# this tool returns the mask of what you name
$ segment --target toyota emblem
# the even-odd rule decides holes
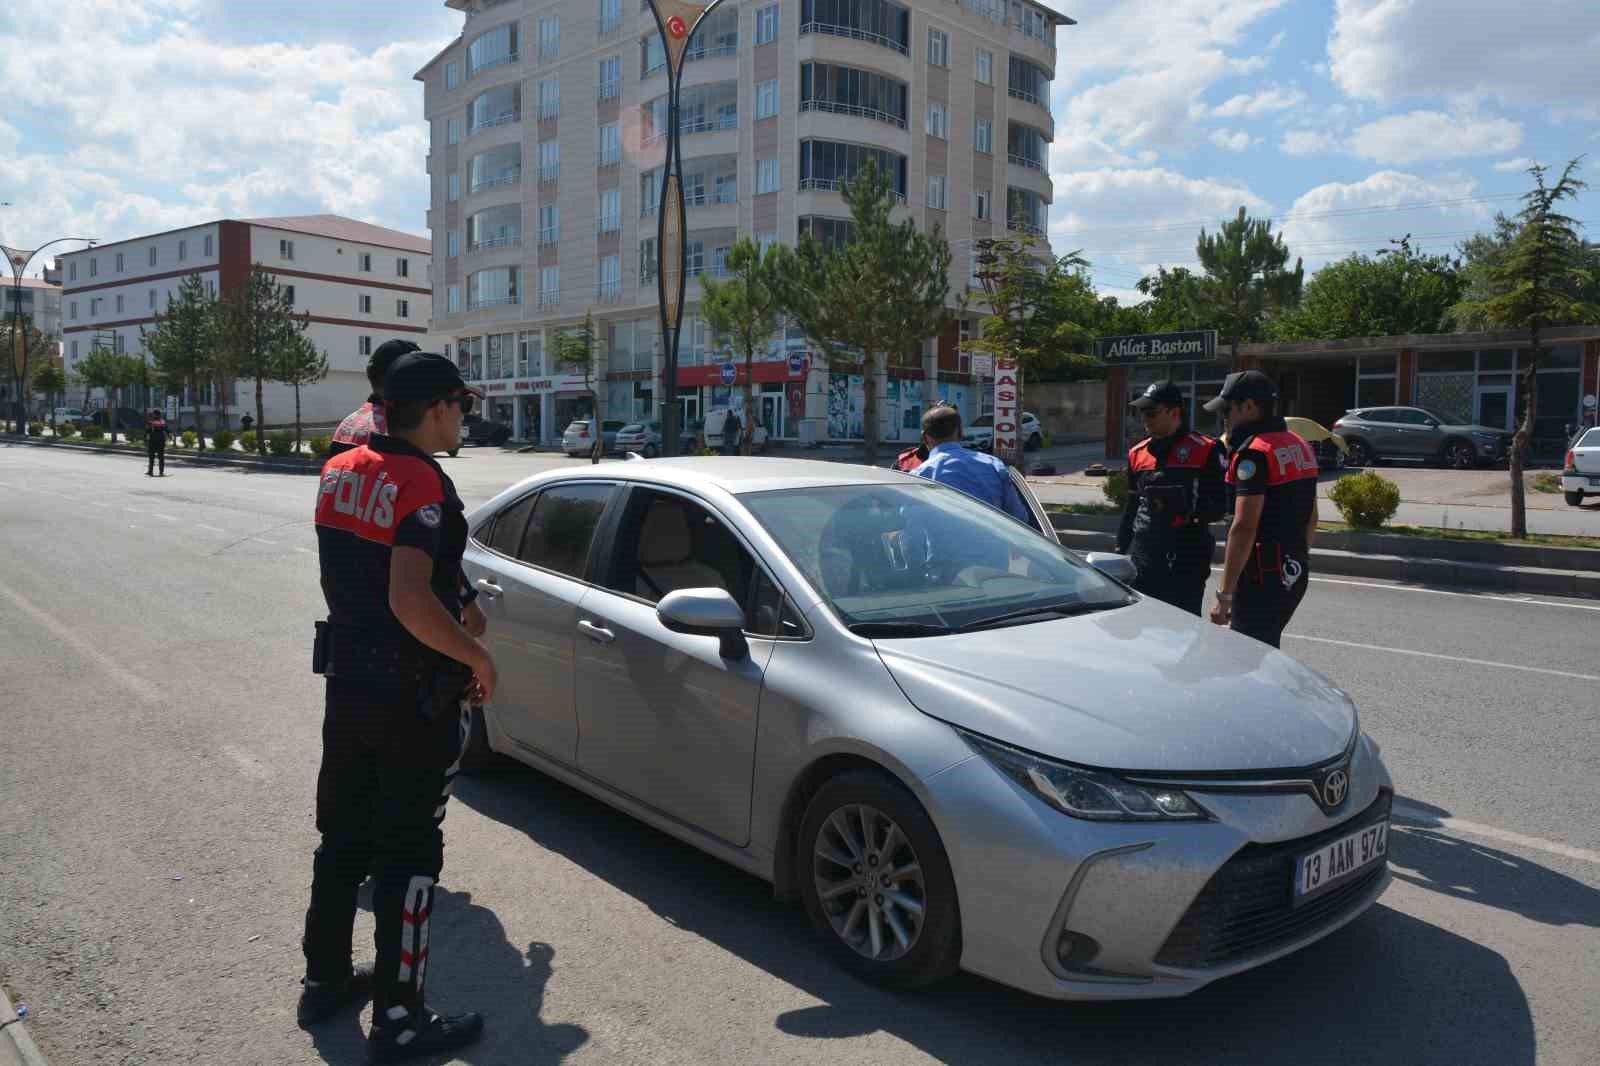
[[[1344,801],[1348,792],[1349,782],[1348,774],[1343,769],[1335,769],[1324,778],[1322,793],[1325,806],[1330,809],[1339,807]]]

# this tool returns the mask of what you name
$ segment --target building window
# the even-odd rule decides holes
[[[656,71],[665,69],[666,63],[665,53],[660,34],[652,30],[648,35],[640,40],[641,52],[641,77],[648,76]]]
[[[620,214],[620,190],[603,190],[600,195],[599,204],[598,230],[601,234],[619,232],[621,227]]]
[[[485,69],[516,61],[518,57],[518,24],[513,21],[497,27],[479,36],[469,46],[467,56],[467,76],[473,77]]]
[[[993,85],[993,53],[985,49],[977,48],[975,55],[975,81],[987,85]]]
[[[928,106],[927,119],[927,131],[928,135],[947,140],[949,135],[948,130],[948,112],[945,102],[931,101]]]
[[[616,31],[620,28],[622,16],[621,11],[621,0],[598,0],[599,13],[598,22],[598,34],[603,37]]]
[[[539,244],[544,245],[551,245],[559,242],[559,217],[556,206],[552,204],[544,204],[539,209]]]
[[[653,281],[656,275],[657,260],[656,243],[655,238],[648,238],[640,241],[638,253],[638,270],[639,280],[641,284]]]
[[[758,83],[757,89],[756,119],[764,119],[774,117],[778,114],[778,89],[779,83],[776,78]]]
[[[75,340],[71,342],[70,349],[70,355],[75,362],[79,357],[79,342]]]
[[[602,257],[599,262],[596,297],[603,302],[611,302],[621,299],[621,278],[620,255],[613,254]]]
[[[698,276],[704,272],[704,240],[685,240],[685,253],[686,275],[691,276]]]
[[[461,136],[461,127],[460,120],[456,118],[451,118],[447,120],[447,144],[453,146],[459,143]]]
[[[117,313],[122,313],[124,310],[124,297],[122,294],[118,294],[115,298],[115,308]]]
[[[617,98],[620,92],[620,56],[613,56],[597,61],[597,95],[599,100],[607,100]]]
[[[406,319],[409,317],[409,304],[408,300],[402,299],[397,299],[396,304],[396,314],[399,319]]]
[[[292,240],[280,239],[280,258],[290,261],[294,260],[294,243]]]
[[[457,88],[460,80],[459,75],[459,64],[453,61],[446,64],[445,71],[445,88],[448,90],[453,90]]]
[[[992,190],[976,190],[974,194],[974,218],[982,220],[992,219]]]
[[[447,179],[447,202],[458,202],[460,195],[460,186],[459,175],[455,173],[450,173]]]
[[[452,230],[447,232],[447,256],[454,259],[460,255],[460,232]]]
[[[775,159],[762,159],[757,161],[756,176],[756,194],[776,193],[779,189],[779,161]]]
[[[78,318],[79,306],[78,301],[74,300],[69,303],[69,316],[70,320],[77,320]]]
[[[213,256],[214,252],[214,248],[213,237],[209,234],[204,237],[203,248],[203,253],[205,257],[209,258]]]
[[[372,257],[370,253],[359,253],[358,258],[358,269],[362,272],[372,272]]]
[[[560,271],[558,266],[541,268],[540,307],[555,306],[559,304],[560,296]]]
[[[538,93],[539,105],[538,116],[540,120],[554,119],[559,115],[560,105],[560,98],[559,79],[555,78],[542,79],[538,84]]]
[[[896,152],[854,144],[816,139],[807,139],[800,142],[800,190],[840,190],[844,183],[854,178],[865,161],[870,158],[874,160],[878,174],[887,181],[892,192],[903,202],[907,193],[907,157]]]
[[[358,294],[358,309],[361,314],[372,314],[372,298],[370,294]]]
[[[906,84],[890,77],[863,70],[820,62],[805,62],[800,69],[800,111],[821,111],[870,118],[890,123],[904,129],[907,121],[908,89]]]
[[[282,286],[285,301],[291,308],[294,306],[296,297],[295,287],[291,285]]]
[[[125,258],[124,253],[118,252],[115,256],[115,269],[118,274],[125,272]]]
[[[77,263],[75,260],[68,263],[68,272],[69,280],[73,281],[77,281]]]
[[[447,313],[454,314],[459,313],[460,309],[460,291],[459,286],[452,285],[447,288]]]
[[[715,202],[719,204],[731,204],[737,202],[737,179],[736,174],[717,175],[714,182],[715,194]]]
[[[992,153],[992,120],[983,119],[976,122],[974,137],[974,146],[976,151],[987,153]]]
[[[488,89],[472,100],[468,107],[468,133],[520,120],[521,94],[521,82]]]
[[[553,140],[539,142],[540,154],[539,177],[541,182],[554,182],[558,178],[560,166],[560,142]]]
[[[1043,133],[1029,126],[1012,121],[1008,126],[1008,158],[1011,163],[1042,171],[1047,170],[1048,165],[1049,141]]]
[[[559,54],[560,40],[560,27],[559,16],[541,16],[538,21],[540,57],[541,61],[546,61],[554,58]]]
[[[409,277],[409,260],[406,258],[397,258],[396,263],[396,276],[404,278]]]
[[[928,61],[930,66],[949,67],[949,36],[945,31],[929,28],[929,40]]]
[[[358,353],[363,356],[370,356],[372,353],[372,339],[371,335],[360,335],[358,339]]]
[[[947,209],[946,186],[947,179],[943,176],[928,176],[928,186],[927,207],[942,210]]]
[[[776,39],[779,23],[779,4],[771,4],[759,8],[756,13],[756,34],[755,43],[758,45],[771,42]]]
[[[91,258],[89,261],[89,277],[92,278],[97,277],[98,271],[98,263],[97,258]]]
[[[658,206],[662,179],[660,167],[644,173],[640,177],[640,217],[645,217],[655,214]]]
[[[757,242],[761,256],[765,256],[768,251],[777,244],[778,235],[774,230],[757,234]]]
[[[1048,109],[1050,96],[1051,82],[1049,73],[1037,65],[1016,55],[1009,57],[1008,74],[1008,95]]]
[[[620,164],[620,132],[618,124],[610,123],[599,127],[597,131],[597,151],[598,167],[604,168]]]
[[[208,279],[206,284],[208,297],[215,298],[216,296],[216,287],[217,283],[215,279]]]
[[[185,262],[187,258],[187,243],[186,239],[180,239],[178,243],[177,258],[177,262]]]
[[[148,307],[152,309],[156,308],[157,293],[155,289],[150,289],[147,294],[148,298]]]

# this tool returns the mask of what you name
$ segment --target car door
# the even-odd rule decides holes
[[[1400,444],[1395,453],[1411,457],[1429,457],[1439,454],[1444,439],[1425,411],[1413,408],[1400,408],[1395,410],[1395,416]]]
[[[1394,408],[1376,408],[1365,413],[1363,420],[1366,424],[1369,442],[1375,453],[1388,456],[1405,454],[1406,443],[1404,439],[1403,428],[1397,420],[1399,412]]]
[[[743,846],[750,837],[750,804],[759,708],[765,668],[773,649],[773,635],[762,635],[758,592],[771,582],[741,537],[704,502],[679,491],[655,487],[632,488],[617,520],[605,572],[579,610],[577,659],[578,763],[580,769],[620,791],[730,844]],[[671,632],[658,618],[655,604],[672,590],[723,587],[746,609],[748,656],[724,658],[718,637]]]
[[[484,640],[496,662],[500,680],[490,708],[497,725],[517,743],[564,763],[575,764],[578,738],[574,669],[579,607],[591,588],[585,583],[595,531],[618,488],[614,482],[584,481],[555,484],[508,504],[486,530],[487,542],[475,546],[466,559],[467,576],[479,593],[489,624]]]

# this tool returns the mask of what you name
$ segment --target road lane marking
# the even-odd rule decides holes
[[[60,622],[48,613],[6,586],[0,584],[0,593],[31,617],[41,626],[51,632],[63,643],[69,646],[90,662],[98,666],[109,676],[137,697],[149,703],[159,704],[162,698],[158,688],[143,678],[126,669],[104,654],[77,631]]]
[[[149,516],[171,522],[178,522],[180,519],[164,514],[151,512]]]
[[[1400,818],[1423,823],[1419,828],[1440,828],[1490,839],[1600,865],[1600,852],[1571,846],[1560,842],[1526,835],[1448,816],[1440,817],[1424,807],[1416,806],[1401,799],[1395,799],[1392,807],[1394,814]]]
[[[1526,597],[1511,596],[1488,593],[1465,592],[1389,583],[1313,576],[1309,580],[1313,582],[1368,588],[1405,593],[1414,593],[1467,598],[1481,602],[1492,602],[1524,606],[1538,606],[1552,608],[1600,611],[1600,605],[1594,605],[1563,602],[1544,601]],[[1221,574],[1223,568],[1214,565],[1211,572]]]
[[[1392,654],[1427,658],[1467,664],[1519,671],[1586,681],[1600,682],[1600,675],[1593,675],[1443,654],[1352,642],[1285,632],[1284,637],[1294,639],[1364,650],[1383,652]]]
[[[318,552],[306,548],[298,546],[294,548],[295,551],[307,554],[316,555]]]
[[[210,525],[202,523],[194,523],[195,528],[203,529],[217,533],[226,535],[226,531],[220,528]]]

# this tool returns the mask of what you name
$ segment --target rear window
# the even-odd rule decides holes
[[[639,433],[644,431],[644,425],[637,423],[631,423],[622,427],[620,432],[624,433],[633,434]]]
[[[620,431],[624,424],[619,421],[605,421],[603,424],[603,430],[608,432]]]
[[[1585,448],[1594,447],[1600,447],[1600,426],[1589,430],[1581,437],[1576,446]]]
[[[577,578],[582,578],[587,568],[589,551],[595,530],[614,489],[610,484],[578,484],[551,488],[541,492],[516,556],[526,563]]]
[[[577,420],[570,423],[567,428],[568,432],[576,430],[583,430],[588,428],[589,424],[586,420]]]

